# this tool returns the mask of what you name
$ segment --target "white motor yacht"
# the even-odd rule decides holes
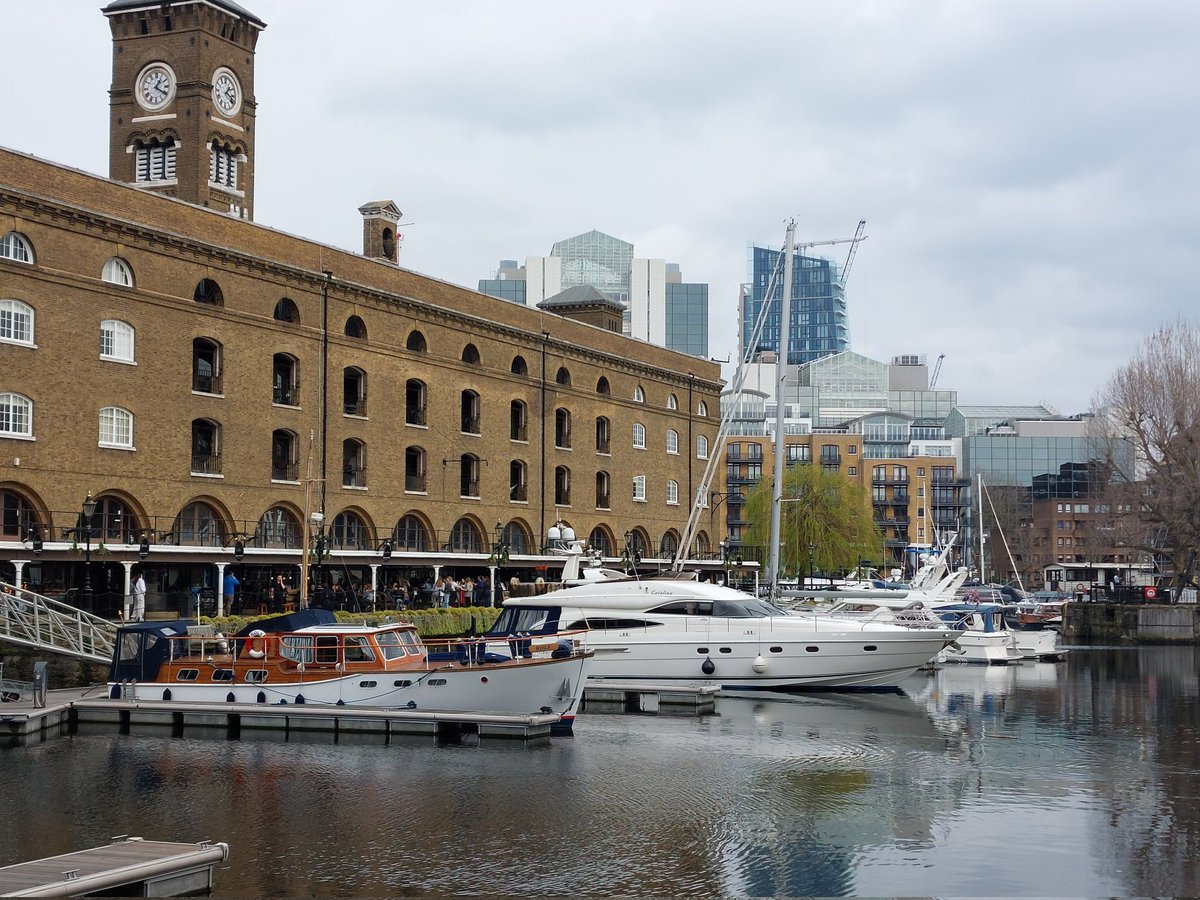
[[[893,689],[960,634],[948,624],[918,630],[894,623],[825,614],[788,613],[748,594],[720,585],[698,581],[688,574],[640,579],[600,568],[581,569],[582,543],[573,541],[567,551],[562,587],[539,596],[510,598],[488,636],[489,640],[537,646],[539,636],[579,630],[581,645],[595,654],[588,675],[597,679],[718,685],[724,689]]]

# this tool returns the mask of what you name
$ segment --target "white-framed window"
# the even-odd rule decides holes
[[[0,238],[0,258],[29,264],[33,264],[33,256],[32,247],[24,236],[14,231],[10,231]]]
[[[30,399],[22,395],[14,393],[0,393],[0,436],[17,437],[33,437],[32,414],[33,405]]]
[[[708,459],[708,441],[707,437],[703,435],[698,435],[696,443],[696,454],[698,459]]]
[[[645,394],[643,389],[639,384],[635,388],[633,398],[635,403],[645,403]]]
[[[673,429],[668,429],[666,433],[666,453],[677,455],[678,453],[679,436],[677,431]]]
[[[666,484],[666,503],[669,505],[678,505],[679,501],[679,486],[677,481],[673,480],[668,480]]]
[[[667,406],[667,410],[678,410],[678,401],[676,395],[672,393],[668,395]]]
[[[162,141],[156,139],[145,143],[139,142],[135,148],[135,182],[140,183],[150,183],[164,181],[174,181],[176,177],[176,146],[173,138]]]
[[[128,323],[118,320],[103,320],[101,324],[100,345],[100,355],[101,359],[125,362],[134,362],[134,329]]]
[[[133,424],[134,418],[132,413],[120,407],[108,407],[100,409],[99,426],[99,446],[128,449],[133,449]]]
[[[702,400],[698,402],[697,412],[698,416],[703,417],[708,417],[708,410],[707,403]]]
[[[637,502],[646,502],[646,476],[642,475],[638,475],[633,478],[633,500]]]
[[[214,142],[210,148],[210,183],[223,187],[238,189],[238,165],[239,157],[233,151]]]
[[[34,311],[32,307],[20,301],[12,299],[0,299],[0,342],[13,343],[32,346],[34,342]]]
[[[636,449],[646,449],[646,430],[644,425],[640,423],[634,423],[632,430],[632,446]]]
[[[133,271],[126,261],[118,257],[112,257],[106,261],[102,270],[102,281],[125,287],[134,287]]]

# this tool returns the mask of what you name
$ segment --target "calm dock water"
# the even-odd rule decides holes
[[[437,746],[422,738],[385,744],[366,735],[337,742],[319,733],[281,743],[275,734],[248,737],[86,734],[0,751],[0,865],[93,845],[125,832],[157,840],[228,842],[232,857],[216,875],[217,895],[296,896],[663,896],[928,895],[963,896],[1200,895],[1200,736],[1196,647],[1074,648],[1066,661],[991,668],[952,666],[908,680],[903,693],[722,697],[712,715],[584,714],[574,736],[533,745]]]

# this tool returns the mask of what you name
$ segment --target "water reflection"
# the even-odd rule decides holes
[[[479,746],[440,746],[416,736],[400,742],[292,741],[248,733],[241,741],[189,732],[186,737],[89,734],[1,752],[0,820],[21,827],[0,829],[0,864],[103,843],[113,834],[128,833],[162,840],[228,840],[233,856],[218,878],[219,893],[267,896],[512,895],[648,896],[1197,894],[1198,809],[1197,656],[1193,648],[1074,649],[1064,662],[998,667],[951,666],[909,679],[902,694],[722,697],[713,716],[689,717],[610,714],[581,716],[575,737],[532,747],[487,742]]]

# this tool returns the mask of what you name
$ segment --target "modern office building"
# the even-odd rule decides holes
[[[787,343],[787,362],[791,365],[802,365],[849,349],[850,342],[845,291],[840,279],[838,266],[829,260],[796,251],[793,260],[790,323],[790,332]],[[783,250],[752,245],[749,252],[748,269],[749,281],[741,287],[739,307],[739,346],[744,357],[747,350],[757,353],[763,351],[779,352],[782,320],[780,299],[783,294]],[[749,347],[755,324],[765,304],[767,308],[764,327],[755,347]]]
[[[153,612],[195,592],[211,592],[221,609],[224,572],[236,566],[244,590],[280,572],[295,586],[310,559],[321,564],[318,580],[375,583],[447,573],[531,576],[553,561],[544,551],[549,526],[568,524],[600,554],[615,559],[632,543],[649,566],[676,547],[719,424],[720,369],[716,364],[614,333],[620,312],[591,303],[553,312],[509,303],[400,268],[396,262],[397,206],[385,200],[362,204],[363,252],[355,254],[253,223],[254,154],[249,117],[254,111],[254,43],[265,24],[229,0],[115,1],[105,8],[113,33],[111,172],[106,179],[0,147],[0,580],[28,582],[52,595],[123,597],[135,569],[145,572]],[[712,559],[721,536],[702,528],[692,555]]]
[[[592,287],[620,304],[623,310],[623,333],[631,337],[704,359],[708,353],[708,284],[684,282],[678,264],[659,259],[635,257],[634,244],[594,230],[556,242],[548,257],[528,257],[522,267],[514,260],[502,260],[494,278],[479,280],[479,291],[512,302],[534,306],[559,299],[560,293],[573,287]]]

